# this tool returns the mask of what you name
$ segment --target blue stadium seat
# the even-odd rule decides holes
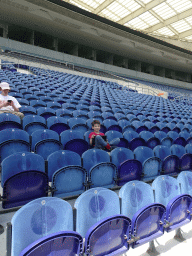
[[[143,131],[138,135],[145,140],[146,144],[146,146],[152,149],[156,147],[158,145],[160,145],[160,142],[158,138],[154,137],[154,134],[151,132],[147,131]]]
[[[72,112],[72,111],[65,109],[59,109],[57,110],[56,111],[56,115],[62,117],[66,118],[68,121],[68,119],[73,117]]]
[[[159,203],[155,203],[154,200],[153,191],[150,185],[140,181],[135,180],[127,183],[120,189],[119,194],[121,201],[121,214],[122,214],[132,219],[132,239],[131,244],[132,248],[136,248],[141,245],[151,241],[163,235],[164,231],[163,225],[159,225],[159,223],[164,224],[164,220],[166,211],[166,207]]]
[[[46,103],[51,102],[53,102],[53,99],[51,97],[47,96],[42,96],[41,95],[40,100]]]
[[[62,146],[59,140],[59,136],[58,133],[55,132],[47,129],[43,130],[38,130],[32,133],[31,138],[31,143],[32,141],[31,147],[32,151],[40,155],[46,160],[49,155],[54,152],[60,150]]]
[[[8,129],[0,131],[0,151],[1,161],[2,161],[7,157],[12,154],[19,152],[29,152],[30,150],[29,137],[28,133],[22,130],[18,129]]]
[[[187,144],[185,147],[186,153],[191,153],[192,155],[192,144]]]
[[[137,133],[139,133],[143,131],[148,131],[148,128],[140,121],[132,121],[132,124],[135,128]]]
[[[181,146],[185,147],[187,143],[185,139],[186,138],[180,137],[176,138],[173,142],[173,144],[181,145]]]
[[[46,124],[46,120],[43,117],[35,115],[28,115],[23,118],[23,129],[28,132],[29,136],[30,135],[35,131],[40,129],[44,129],[43,130],[47,128]]]
[[[97,187],[95,188],[89,189],[89,190],[80,195],[76,201],[74,206],[76,210],[76,231],[83,237],[85,237],[89,229],[95,224],[99,221],[111,216],[115,215],[120,214],[120,208],[119,199],[116,193],[105,188]]]
[[[78,139],[82,139],[83,141],[84,137],[83,134],[77,131],[67,130],[65,131],[60,134],[61,142],[64,148],[65,147],[66,143],[70,141],[71,140]]]
[[[68,130],[70,129],[69,125],[67,123],[65,118],[58,116],[51,116],[53,117],[49,117],[47,120],[47,125],[48,129],[52,130],[56,132],[60,135],[63,131]]]
[[[4,113],[0,114],[0,131],[5,130],[3,129],[14,128],[22,129],[21,120],[19,117],[13,114],[9,113]]]
[[[160,129],[160,128],[154,124],[153,125],[149,130],[150,132],[154,133],[161,130]]]
[[[70,150],[77,153],[81,156],[87,149],[88,151],[89,146],[88,142],[84,140],[84,136],[81,132],[70,130],[66,130],[60,134],[61,140],[61,142],[65,150]]]
[[[79,165],[68,165],[66,166],[61,168],[55,171],[52,177],[52,196],[57,197],[64,197],[78,195],[82,194],[86,189],[87,185],[88,187],[87,180],[87,173],[85,169]]]
[[[18,256],[25,248],[39,239],[57,232],[69,231],[73,231],[73,213],[72,208],[69,203],[65,201],[58,198],[49,198],[43,197],[30,202],[24,206],[15,213],[11,221],[12,225],[12,249],[11,256]],[[65,244],[63,240],[61,241],[63,246]],[[51,247],[53,248],[53,243],[51,243]],[[24,218],[25,222],[23,223]]]
[[[180,158],[186,153],[185,148],[183,146],[174,144],[174,145],[171,146],[170,151],[171,149],[171,154],[174,155],[178,156]]]
[[[9,208],[16,207],[23,205],[34,199],[48,195],[48,178],[45,172],[44,163],[44,159],[41,157],[32,153],[16,153],[4,159],[2,163],[3,167],[2,174],[3,199],[2,207],[5,209]]]
[[[29,106],[29,101],[25,99],[21,98],[18,98],[17,100],[20,104],[22,106]]]
[[[168,146],[159,145],[157,146],[153,149],[153,151],[155,156],[159,158],[163,161],[167,156],[171,155],[171,151],[170,148],[166,147]]]
[[[188,195],[192,196],[192,172],[190,171],[183,171],[178,175],[177,180],[179,184],[181,194],[190,194]]]
[[[173,139],[174,142],[179,136],[179,134],[178,133],[174,131],[171,131],[167,133],[167,136]]]
[[[137,132],[133,131],[127,131],[123,133],[123,137],[129,142],[133,141],[132,140],[132,139],[140,137],[139,136],[139,134]]]
[[[27,94],[23,96],[25,97],[24,98],[29,101],[36,100],[40,99],[38,97],[38,96],[31,94],[32,95],[28,94]]]
[[[75,118],[71,118],[68,120],[68,124],[71,129],[75,131],[81,132],[84,136],[84,133],[88,131],[89,128],[88,127],[86,124],[86,121],[82,118],[77,118],[73,117]]]
[[[115,120],[110,119],[106,119],[103,123],[103,125],[107,128],[107,132],[108,131],[112,130],[122,132],[122,129]]]
[[[150,180],[154,179],[155,177],[159,176],[160,172],[161,164],[161,160],[157,157],[155,157],[152,149],[144,146],[140,146],[136,148],[133,153],[134,153],[135,159],[141,162],[143,167],[143,171],[142,169],[143,175],[143,180],[147,181]]]
[[[167,175],[161,175],[154,180],[152,184],[152,187],[155,191],[155,202],[157,202],[163,204],[166,208],[166,226],[164,226],[166,231],[169,232],[178,228],[190,222],[191,220],[190,214],[191,208],[190,206],[192,201],[192,197],[190,195],[184,194],[180,194],[179,184],[177,180],[174,178]]]
[[[36,109],[30,106],[23,106],[18,110],[21,112],[26,116],[27,115],[36,115],[37,114]]]
[[[59,150],[49,155],[47,159],[47,166],[49,181],[52,181],[52,177],[54,173],[55,172],[60,169],[67,166],[72,165],[77,166],[81,166],[81,159],[79,155],[79,154],[76,153],[71,151],[65,150]]]
[[[146,143],[144,139],[139,137],[132,139],[129,144],[129,148],[133,151],[138,147],[142,146],[146,146]]]
[[[51,102],[47,102],[47,107],[53,109],[54,110],[61,109],[61,104],[57,102],[53,102],[55,101]]]
[[[30,106],[31,106],[36,109],[40,108],[41,107],[46,107],[46,103],[41,100],[34,100],[30,101]]]
[[[154,136],[160,140],[161,144],[162,145],[170,147],[171,146],[173,141],[172,138],[168,137],[166,133],[162,131],[158,131],[154,133]]]
[[[34,170],[39,171],[45,172],[45,166],[44,159],[39,155],[33,153],[27,152],[18,152],[20,153],[15,153],[9,156],[3,160],[1,164],[2,168],[1,183],[2,187],[7,179],[16,174],[21,172]]]
[[[145,140],[146,142],[150,139],[154,137],[154,134],[151,132],[147,131],[143,131],[139,133],[139,136]]]
[[[137,179],[138,180],[142,179],[141,178],[142,170],[142,165],[139,161],[134,159],[134,156],[131,150],[124,148],[115,148],[111,153],[111,162],[117,166],[118,170],[117,185],[120,186],[124,185],[126,182]]]
[[[128,122],[128,118],[127,120],[125,119],[120,119],[122,120],[118,120],[118,124],[120,125],[122,129],[128,125],[130,125],[131,124],[129,120]]]
[[[119,133],[121,132],[111,130],[111,131],[106,132],[105,134],[107,137],[109,144],[110,144],[113,139],[119,138],[120,140],[119,145],[118,143],[117,147],[121,147],[128,148],[129,144],[127,140],[124,138],[123,137],[122,133]]]
[[[43,117],[47,120],[49,117],[54,116],[56,115],[55,110],[52,109],[47,107],[41,107],[37,109],[37,114]]]
[[[190,133],[186,131],[183,131],[179,133],[179,137],[183,137],[187,142],[187,139],[190,137]]]
[[[83,167],[87,170],[90,187],[95,187],[97,186],[109,188],[114,186],[117,176],[117,167],[112,163],[110,163],[110,158],[107,152],[104,151],[99,149],[90,149],[88,150],[82,154]]]

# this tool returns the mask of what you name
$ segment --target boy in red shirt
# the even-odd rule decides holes
[[[102,149],[106,148],[106,149],[110,150],[114,149],[110,146],[115,146],[119,144],[120,140],[121,139],[117,138],[111,141],[110,144],[103,139],[102,136],[106,135],[105,134],[100,132],[100,122],[98,120],[94,120],[92,123],[92,128],[94,131],[89,134],[90,144],[92,146],[97,149]],[[95,138],[95,145],[92,144],[92,139]]]

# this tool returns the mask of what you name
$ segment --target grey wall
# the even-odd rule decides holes
[[[190,83],[175,80],[157,76],[144,73],[137,71],[127,69],[118,67],[111,65],[82,58],[47,49],[23,43],[17,41],[11,40],[1,37],[0,38],[0,46],[3,50],[7,49],[13,51],[15,51],[38,57],[49,59],[56,61],[78,65],[82,67],[91,68],[97,70],[103,71],[110,72],[117,75],[128,76],[131,78],[140,79],[146,81],[163,84],[190,89],[192,89],[192,84]]]

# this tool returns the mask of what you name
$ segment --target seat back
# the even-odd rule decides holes
[[[66,150],[68,150],[78,153],[81,157],[83,153],[89,149],[89,145],[88,142],[83,139],[74,139],[69,141],[65,144],[64,149]]]
[[[167,147],[162,145],[158,145],[160,146],[157,146],[153,149],[154,155],[162,160],[166,159],[164,158],[166,157],[170,155],[171,155],[171,151],[170,148]]]
[[[134,153],[135,159],[139,160],[142,164],[145,160],[149,159],[149,158],[154,156],[153,150],[147,147],[143,146],[140,146],[136,148],[133,153]]]
[[[183,171],[180,173],[179,174],[177,178],[178,184],[179,182],[180,192],[182,194],[188,194],[192,196],[192,172],[190,171]]]
[[[45,125],[46,125],[46,121],[43,117],[35,115],[28,115],[24,117],[23,120],[23,128],[26,129],[24,128],[30,124],[35,123],[41,123]]]
[[[65,146],[66,143],[71,140],[76,139],[84,139],[83,134],[80,132],[71,130],[67,130],[63,132],[60,134],[60,136],[62,145]]]
[[[23,153],[19,152],[20,153],[16,153],[9,156],[3,160],[1,166],[2,166],[2,170],[1,183],[2,187],[7,179],[18,173],[25,171],[29,171],[34,170],[38,171],[45,172],[45,166],[44,159],[40,156],[36,154],[28,152]]]
[[[68,124],[70,127],[71,129],[74,125],[79,124],[86,124],[86,121],[84,119],[80,118],[77,118],[73,117],[75,118],[71,118],[68,120]]]
[[[139,137],[139,134],[137,132],[133,131],[127,131],[123,133],[123,136],[129,143],[132,139],[137,138]]]
[[[110,162],[110,158],[107,152],[104,151],[99,149],[90,149],[85,152],[84,152],[82,156],[83,166],[87,171],[88,172],[94,166],[100,163],[105,162]]]
[[[76,153],[68,150],[59,150],[49,155],[47,159],[48,163],[48,173],[49,181],[52,181],[52,177],[55,171],[66,166],[72,165],[81,166],[81,159],[79,155],[79,154]]]
[[[192,144],[187,144],[185,147],[186,153],[191,153],[192,155]]]
[[[179,136],[179,134],[178,133],[174,131],[171,131],[167,133],[168,136],[173,139],[173,141],[177,139]]]
[[[140,132],[139,136],[145,140],[146,141],[147,141],[151,138],[155,136],[154,135],[152,132],[147,131],[143,131],[141,132]]]
[[[170,176],[166,175],[162,175],[158,177],[153,181],[152,186],[153,190],[155,190],[155,202],[163,204],[166,207],[170,200],[175,197],[179,195],[180,193],[178,181],[174,178]]]
[[[29,142],[29,134],[25,131],[18,129],[10,129],[12,128],[0,131],[0,143],[2,143],[9,140],[11,141],[12,140],[21,140],[27,142]]]
[[[154,133],[154,136],[158,138],[160,141],[168,136],[167,135],[165,132],[162,131],[158,131]]]
[[[13,114],[9,113],[2,113],[0,116],[0,131],[4,129],[13,128],[21,128],[21,119],[17,116]]]
[[[179,137],[183,137],[186,141],[190,136],[190,133],[186,131],[183,131],[179,133]]]
[[[183,156],[186,152],[184,147],[180,145],[173,144],[170,149],[171,150],[171,154],[174,155],[178,156],[179,158]]]
[[[101,220],[105,218],[116,214],[120,214],[120,210],[119,199],[116,193],[107,189],[98,187],[96,188],[90,189],[79,196],[75,203],[74,207],[75,207],[77,211],[76,218],[76,231],[82,235],[84,238],[90,227],[91,227],[96,223]]]
[[[70,196],[79,195],[84,192],[87,184],[87,173],[85,169],[80,166],[74,165],[70,165],[59,169],[55,171],[52,177],[52,190],[53,188],[52,196],[61,197],[65,197]]]
[[[50,139],[54,140],[59,141],[59,137],[58,133],[57,133],[54,131],[46,129],[42,130],[38,130],[32,133],[31,137],[32,141],[32,143],[31,147],[34,152],[35,146],[36,144],[41,141],[45,141]]]
[[[43,117],[47,120],[49,117],[54,116],[56,115],[55,110],[52,109],[47,107],[41,107],[37,109],[37,114]]]
[[[12,225],[12,256],[18,256],[23,249],[40,238],[51,234],[56,232],[63,231],[73,230],[73,215],[72,208],[69,203],[65,201],[58,198],[52,198],[45,197],[37,199],[24,206],[15,213],[11,221]],[[22,221],[25,219],[25,222]]]
[[[180,137],[178,137],[178,139],[177,137],[175,141],[173,141],[173,144],[181,145],[181,146],[185,147],[187,143],[185,139],[186,138]]]
[[[103,123],[104,125],[107,129],[111,126],[114,125],[118,125],[117,121],[110,119],[106,119]]]
[[[21,113],[22,112],[25,116],[28,115],[36,115],[37,112],[36,109],[30,106],[23,106],[19,109]]]
[[[121,133],[117,131],[111,131],[113,130],[106,132],[106,134],[104,135],[106,135],[109,142],[110,142],[114,139],[119,138],[123,138],[123,137],[122,133]]]
[[[121,199],[121,214],[122,214],[132,219],[133,215],[139,210],[143,207],[148,205],[154,203],[154,198],[152,189],[150,185],[145,183],[141,181],[134,180],[127,183],[121,188],[119,192],[119,196]]]
[[[111,162],[115,164],[117,168],[119,168],[121,164],[125,161],[130,159],[134,159],[134,155],[132,151],[128,149],[124,148],[115,148],[111,153]]]
[[[58,133],[59,134],[61,134],[63,131],[68,130],[71,128],[69,127],[65,118],[58,116],[51,116],[53,117],[49,117],[47,120],[47,125],[48,129],[50,129]]]

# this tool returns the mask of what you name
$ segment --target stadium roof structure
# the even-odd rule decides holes
[[[154,37],[158,37],[176,40],[187,42],[192,42],[192,0],[62,0],[64,1],[77,6],[85,10],[108,19],[125,26],[135,30],[140,31],[144,33]]]

